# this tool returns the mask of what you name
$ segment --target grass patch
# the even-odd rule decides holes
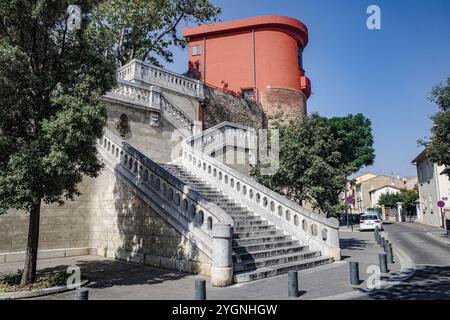
[[[11,274],[4,276],[0,277],[0,292],[6,293],[6,292],[29,291],[43,289],[58,286],[66,285],[67,278],[71,275],[63,271],[52,272],[37,274],[35,282],[26,286],[20,286],[20,283],[22,275],[22,270],[19,269],[16,274]]]

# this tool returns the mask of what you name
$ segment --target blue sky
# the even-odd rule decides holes
[[[416,140],[429,135],[431,124],[430,115],[438,110],[427,98],[433,85],[444,81],[450,74],[450,0],[371,0],[283,0],[211,0],[222,8],[221,21],[268,14],[286,15],[298,19],[306,24],[309,30],[309,42],[303,54],[305,72],[312,81],[313,94],[308,101],[308,113],[317,112],[325,116],[341,116],[360,112],[371,119],[375,141],[376,158],[374,165],[362,170],[387,174],[416,175],[415,167],[410,163],[419,151]],[[381,30],[370,30],[366,28],[367,8],[371,3],[381,7]],[[186,50],[175,49],[175,62],[165,66],[177,72],[186,72],[188,55]]]

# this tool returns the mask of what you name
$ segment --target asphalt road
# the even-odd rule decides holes
[[[450,244],[437,239],[433,236],[426,233],[429,231],[418,228],[414,225],[402,224],[388,224],[384,226],[394,247],[396,246],[405,253],[415,262],[417,270],[413,277],[406,281],[396,286],[384,290],[380,290],[369,294],[368,299],[423,299],[427,300],[442,299],[450,300]]]

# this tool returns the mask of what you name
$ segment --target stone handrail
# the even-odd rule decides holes
[[[150,90],[148,86],[145,86],[125,80],[121,79],[117,79],[117,85],[114,89],[107,93],[104,97],[109,100],[113,100],[124,103],[132,104],[132,105],[147,109],[152,108],[152,90]]]
[[[221,149],[226,146],[243,148],[248,149],[250,153],[255,154],[257,138],[255,129],[250,127],[225,121],[204,131],[198,133],[187,139],[187,143],[196,149],[201,150],[207,154],[213,151]]]
[[[212,237],[217,224],[220,230],[224,225],[233,228],[233,221],[229,214],[215,204],[207,200],[198,193],[161,166],[151,160],[108,130],[105,129],[105,133],[98,143],[98,152],[105,161],[106,167],[111,171],[133,190],[149,205],[182,234],[196,245],[205,255],[213,260],[215,255],[214,248],[216,240]],[[231,253],[223,253],[220,259],[231,259]]]
[[[258,183],[252,179],[209,156],[191,145],[191,138],[184,141],[182,153],[182,160],[183,166],[193,173],[199,175],[206,181],[214,185],[232,197],[236,199],[258,214],[289,234],[301,240],[313,249],[321,251],[324,255],[332,257],[336,260],[340,260],[339,231],[339,224],[337,219],[323,217],[304,208],[275,192]]]
[[[131,62],[118,69],[117,74],[118,78],[133,81],[140,81],[147,82],[171,90],[201,99],[204,99],[204,90],[202,82],[156,66],[148,64],[134,58]]]
[[[184,113],[182,109],[178,107],[174,104],[161,93],[161,108],[163,113],[169,121],[173,123],[177,128],[185,129],[188,130],[189,134],[193,134],[192,133],[194,122],[186,113]]]

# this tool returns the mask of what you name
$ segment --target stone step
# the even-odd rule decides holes
[[[321,257],[318,257],[295,262],[265,267],[261,268],[257,268],[256,270],[235,272],[234,277],[234,281],[237,283],[247,282],[249,281],[261,279],[286,273],[292,270],[302,270],[311,268],[326,264],[333,262],[333,258]]]
[[[273,225],[270,225],[266,224],[268,225],[247,226],[236,226],[234,227],[234,231],[235,233],[242,232],[250,232],[257,231],[270,230],[274,230],[278,229]]]
[[[299,252],[293,253],[277,256],[262,258],[255,260],[248,260],[240,262],[233,264],[233,268],[234,272],[238,272],[246,270],[248,271],[266,267],[274,266],[297,262],[304,260],[320,257],[320,251],[307,251],[303,252]]]
[[[245,215],[241,216],[232,216],[233,221],[243,223],[241,222],[254,221],[261,221],[261,217],[260,216],[250,215]]]
[[[253,232],[234,232],[233,237],[233,239],[241,239],[255,237],[262,237],[280,235],[284,235],[283,231],[278,229],[276,229],[274,230],[252,231]]]
[[[246,220],[242,219],[240,220],[234,220],[234,223],[235,227],[242,227],[259,226],[264,226],[268,225],[268,221],[266,220]]]
[[[293,238],[289,235],[273,235],[275,236],[271,236],[253,237],[236,239],[232,239],[232,246],[240,246],[248,244],[262,244],[268,242],[285,241],[290,240]]]
[[[299,246],[301,241],[297,240],[282,240],[280,241],[269,242],[263,243],[256,243],[243,245],[243,244],[239,245],[237,244],[232,247],[233,252],[237,254],[245,253],[249,253],[266,250],[273,249],[279,249],[286,248],[292,246]]]
[[[299,245],[294,246],[289,246],[280,248],[268,249],[259,251],[247,252],[238,253],[234,252],[232,256],[234,262],[239,262],[249,260],[254,260],[262,258],[288,254],[292,253],[308,251],[309,246]]]

